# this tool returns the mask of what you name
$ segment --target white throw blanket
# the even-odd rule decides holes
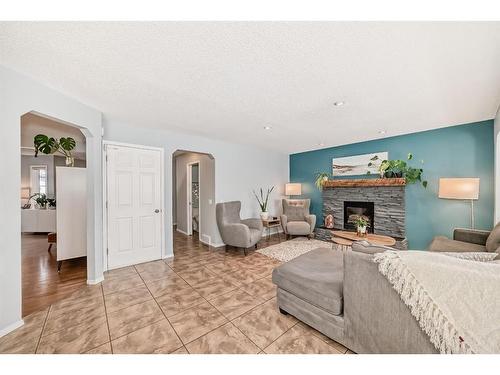
[[[375,254],[374,260],[379,266],[379,270],[391,283],[431,341],[441,353],[500,353],[500,264],[491,262],[482,262],[460,259],[437,253],[421,251],[385,251],[387,252]]]

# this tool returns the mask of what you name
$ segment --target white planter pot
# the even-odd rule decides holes
[[[267,220],[269,216],[269,213],[267,212],[262,212],[261,211],[260,216],[262,220]]]
[[[358,226],[357,229],[358,234],[361,235],[365,235],[367,230],[367,227],[365,226]]]

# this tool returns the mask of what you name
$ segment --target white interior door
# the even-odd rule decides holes
[[[161,154],[160,150],[147,149],[124,146],[107,145],[107,197],[108,269],[111,269],[153,260],[161,259],[162,225],[162,211]]]

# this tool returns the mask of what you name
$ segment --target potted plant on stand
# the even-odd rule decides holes
[[[273,187],[267,189],[267,193],[265,195],[262,188],[260,188],[260,198],[254,190],[253,192],[256,198],[261,209],[261,213],[260,215],[262,220],[267,220],[269,216],[268,207],[268,205],[269,197],[275,186],[271,186]]]
[[[355,221],[355,223],[357,231],[357,235],[360,237],[365,237],[367,234],[367,229],[370,225],[368,221],[362,216],[359,216]]]

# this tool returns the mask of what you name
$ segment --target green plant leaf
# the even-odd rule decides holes
[[[59,142],[61,146],[64,150],[69,151],[73,150],[76,146],[76,142],[73,138],[69,137],[61,137],[59,141]]]
[[[414,157],[413,156],[412,153],[408,153],[407,159],[410,160]]]
[[[428,182],[424,180],[423,182],[422,180],[422,186],[425,188],[427,188]]]

